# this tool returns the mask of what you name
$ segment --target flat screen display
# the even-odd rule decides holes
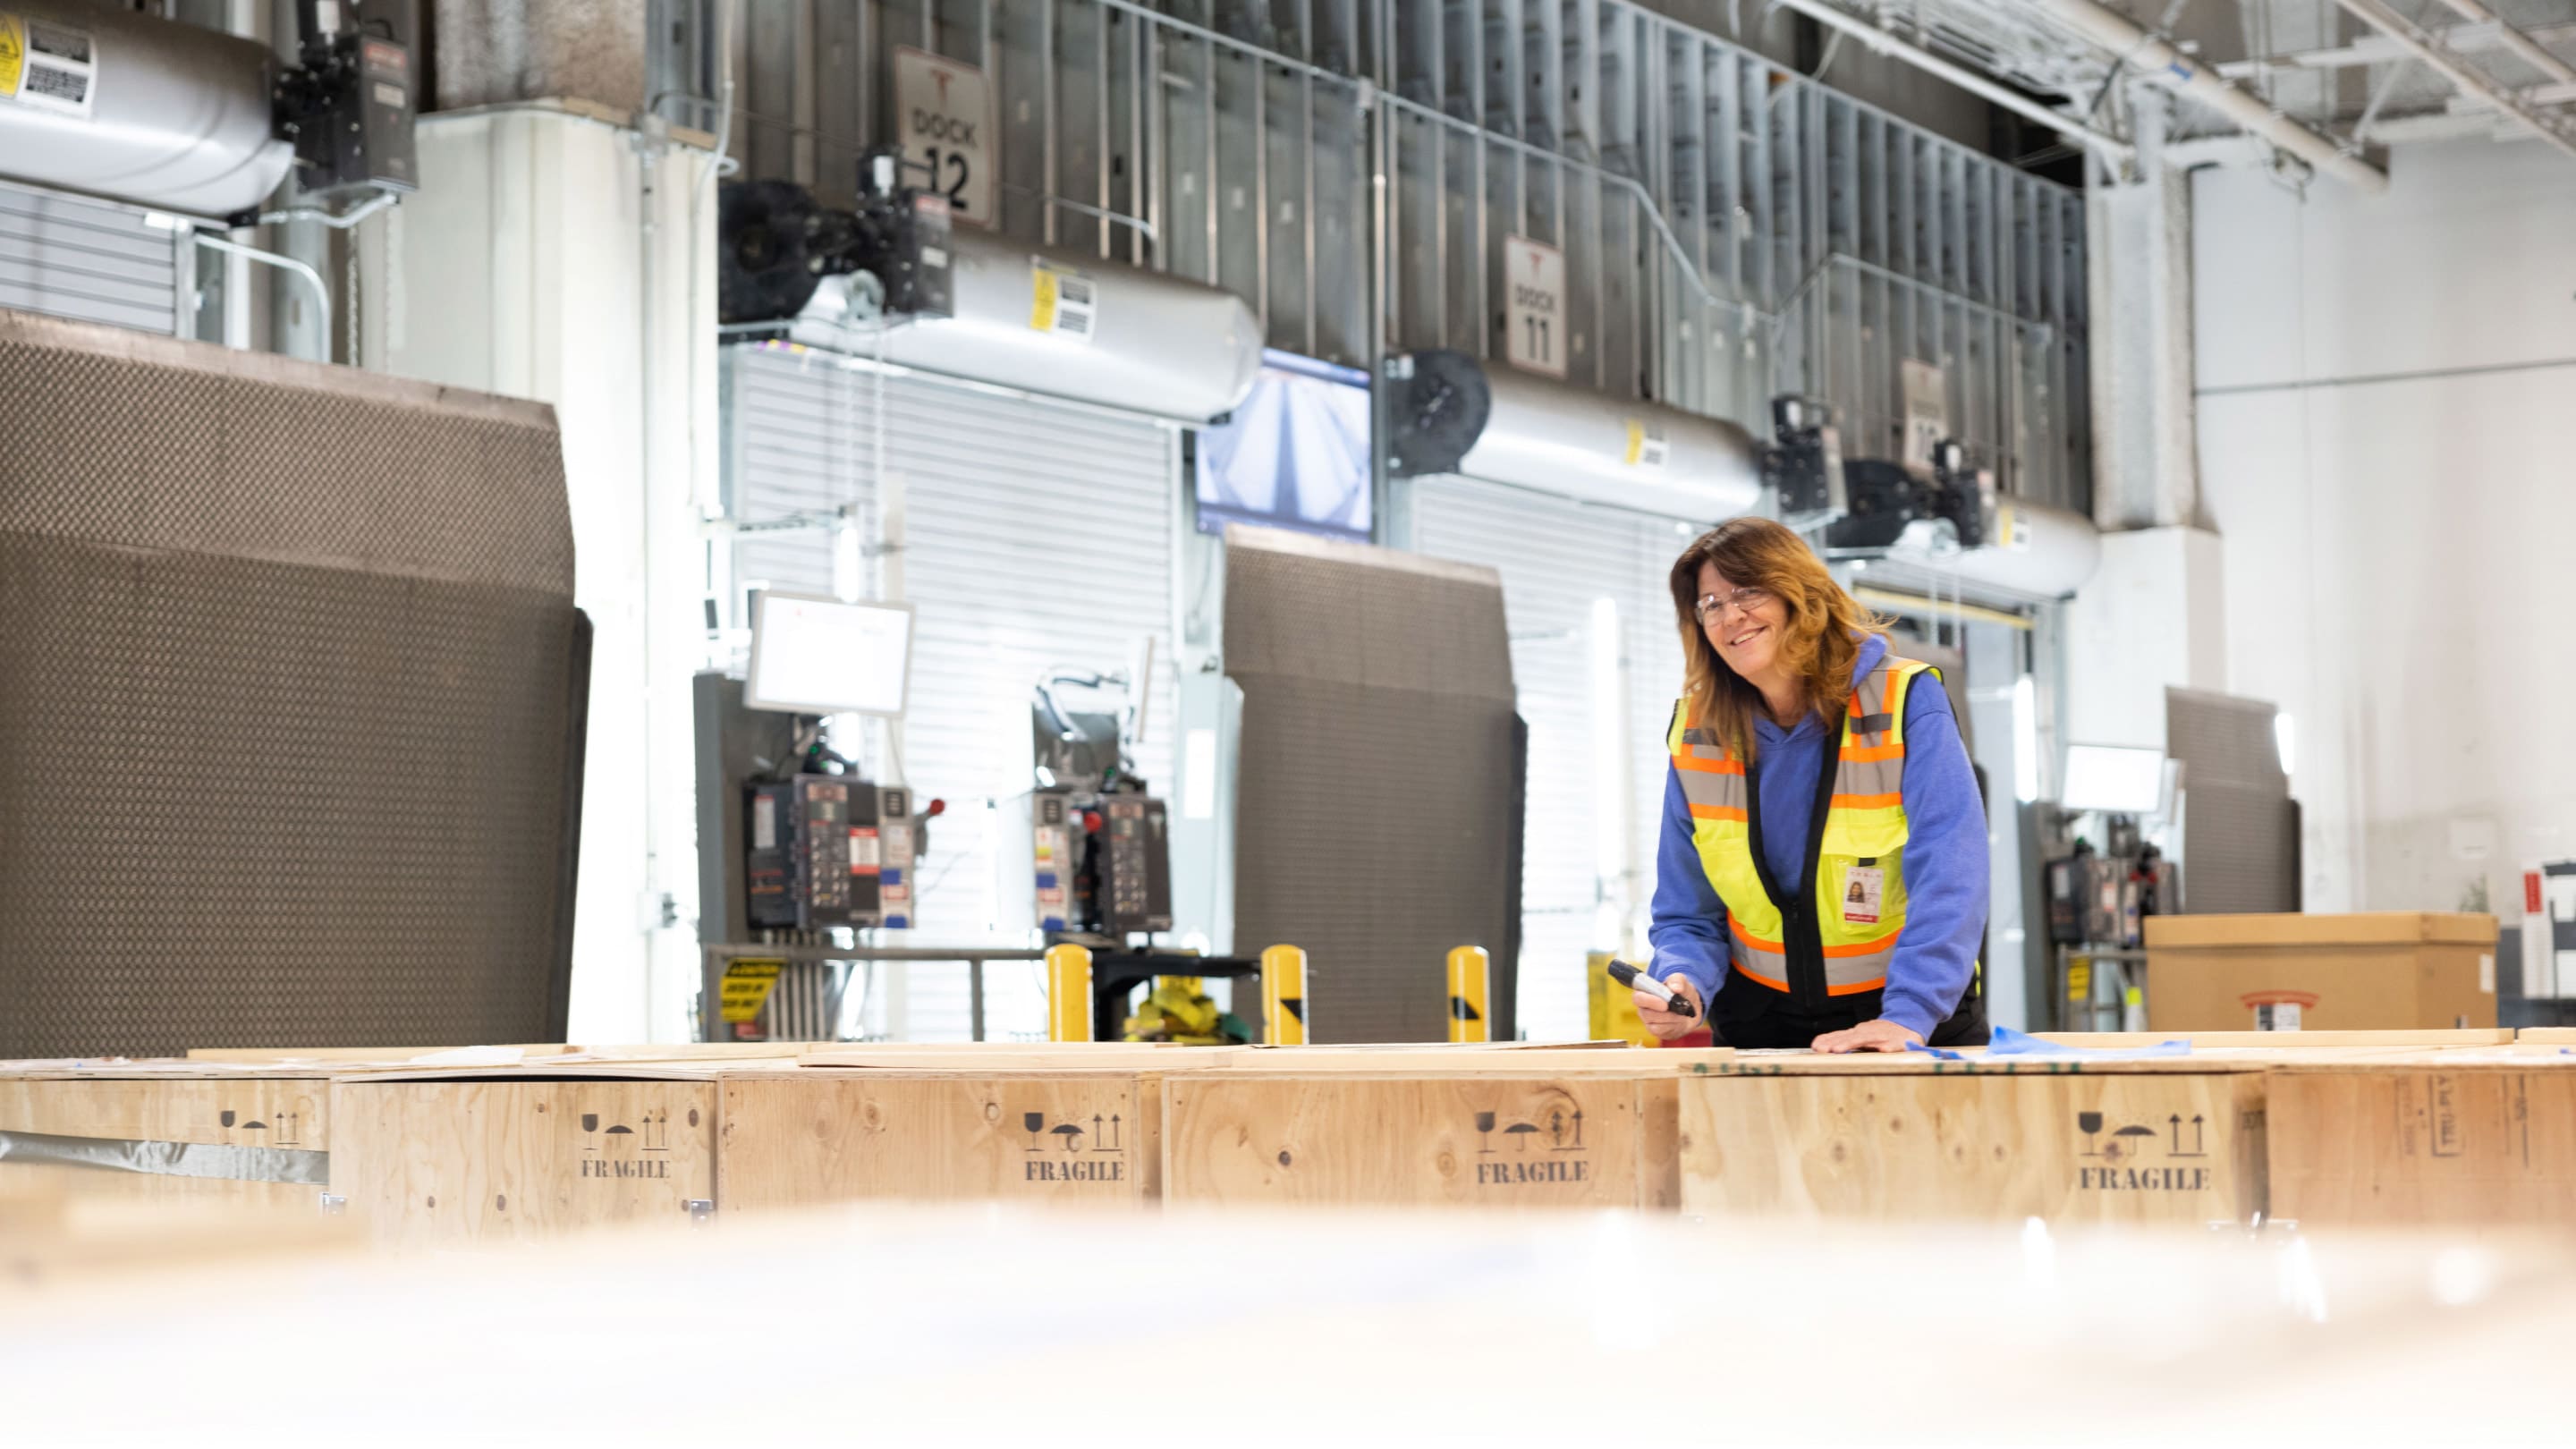
[[[753,595],[753,640],[745,703],[754,708],[818,715],[849,713],[895,717],[905,710],[914,615],[909,605],[861,602],[760,590]]]
[[[1365,371],[1269,350],[1251,396],[1224,423],[1197,432],[1195,490],[1200,531],[1218,535],[1232,521],[1283,528],[1362,542],[1370,541],[1373,527],[1370,458],[1370,404]]]
[[[2134,815],[2155,815],[2162,812],[2166,760],[2160,749],[2076,744],[2069,746],[2061,804],[2069,810],[2105,812]]]

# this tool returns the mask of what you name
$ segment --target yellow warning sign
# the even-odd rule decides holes
[[[2068,1001],[2078,1003],[2089,1003],[2092,997],[2091,966],[2090,957],[2079,957],[2072,960],[2067,969]]]
[[[25,23],[20,16],[0,12],[0,98],[13,98],[18,94],[24,72],[26,49]]]
[[[1643,458],[1646,440],[1646,430],[1641,419],[1630,418],[1625,420],[1627,442],[1623,462],[1629,466],[1637,466]]]
[[[721,1021],[728,1023],[750,1022],[757,1018],[786,963],[783,959],[739,958],[729,962],[720,984],[719,1004]]]

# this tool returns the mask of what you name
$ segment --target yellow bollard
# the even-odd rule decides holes
[[[1060,1042],[1088,1042],[1094,1040],[1091,951],[1081,945],[1068,943],[1050,947],[1045,956],[1049,1003],[1049,1040]]]
[[[1591,952],[1587,958],[1587,984],[1589,1011],[1589,1036],[1594,1041],[1623,1040],[1640,1047],[1653,1047],[1661,1044],[1644,1027],[1634,1003],[1634,993],[1630,988],[1619,986],[1607,977],[1606,968],[1618,955],[1611,952]]]
[[[1485,1042],[1490,1041],[1490,1023],[1487,1012],[1490,959],[1486,949],[1475,946],[1454,947],[1447,955],[1448,1009],[1448,1040],[1452,1043]]]
[[[1307,957],[1301,948],[1285,944],[1268,947],[1261,953],[1265,1042],[1270,1045],[1306,1045],[1308,1034],[1305,1012]]]

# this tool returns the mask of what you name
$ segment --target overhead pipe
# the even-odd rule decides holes
[[[2135,157],[2132,145],[2079,119],[2051,109],[2003,85],[1931,53],[1824,0],[1776,0],[1780,4],[1861,41],[1873,51],[1896,58],[2001,107],[2089,147],[2116,164],[2125,165]]]
[[[2433,32],[2397,12],[2381,0],[2337,0],[2345,8],[2390,37],[2398,45],[2451,80],[2460,89],[2515,119],[2537,136],[2570,156],[2576,156],[2576,141],[2553,120],[2468,65]],[[2462,14],[2476,13],[2492,16],[2473,0],[2444,0]],[[2554,76],[2567,68],[2553,57],[2551,66],[2542,67]],[[2505,36],[2519,34],[2506,27]]]
[[[2281,113],[2125,17],[2090,0],[2028,0],[2034,8],[2094,44],[2117,55],[2149,79],[2212,110],[2303,161],[2319,173],[2331,175],[2369,194],[2383,193],[2389,181],[2384,171],[2342,150],[2334,140]]]

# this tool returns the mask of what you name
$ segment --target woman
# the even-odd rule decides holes
[[[1983,1043],[1987,1037],[1976,959],[1987,921],[1989,887],[1986,824],[1975,778],[1938,673],[1890,653],[1887,638],[1797,534],[1769,520],[1743,518],[1702,535],[1674,563],[1670,581],[1687,658],[1685,693],[1667,730],[1671,761],[1650,933],[1658,974],[1703,1013],[1689,1018],[1638,991],[1640,1018],[1657,1037],[1676,1037],[1706,1019],[1724,1045],[1842,1052]]]

